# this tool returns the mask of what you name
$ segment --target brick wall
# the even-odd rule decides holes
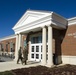
[[[70,25],[72,26],[68,26],[66,31],[65,32],[65,33],[61,46],[62,55],[75,56],[76,56],[76,25]],[[63,32],[64,32],[64,31],[63,30]]]
[[[10,52],[10,43],[11,41],[14,45],[15,46],[16,42],[16,38],[11,38],[13,39],[4,40],[0,42],[3,46],[3,49],[5,53],[6,47],[6,43],[8,45],[7,48],[8,48],[8,52]],[[13,47],[14,51],[15,49],[15,47]]]

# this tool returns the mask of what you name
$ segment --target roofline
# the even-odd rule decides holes
[[[60,15],[52,11],[42,10],[34,10],[28,9],[27,11],[26,9],[26,13],[28,11],[35,11],[47,13],[53,13],[57,15],[62,18],[67,20],[67,19]]]
[[[68,21],[68,26],[73,25],[75,25],[76,23],[76,17],[74,17],[67,19]]]
[[[17,37],[16,36],[14,33],[13,35],[5,36],[7,37],[0,38],[0,42],[1,41],[9,39]]]
[[[71,20],[76,19],[76,17],[73,17],[66,20],[69,20],[67,21]]]
[[[32,11],[33,12],[38,12],[49,13],[49,14],[53,13],[53,11],[49,11],[37,10],[31,10],[29,9],[25,11],[25,12],[17,22],[12,28],[14,31],[14,28],[22,19],[25,15],[25,13],[28,13]]]
[[[27,9],[26,12],[31,11],[41,12],[48,13],[52,13],[53,11],[41,10],[35,10]]]

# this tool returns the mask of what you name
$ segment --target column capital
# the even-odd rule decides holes
[[[48,26],[44,25],[42,26],[40,27],[42,28],[46,28]]]
[[[20,33],[18,34],[22,35],[22,33]]]
[[[51,26],[51,24],[48,24],[47,27]]]

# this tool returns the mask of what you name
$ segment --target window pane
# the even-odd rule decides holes
[[[48,52],[48,44],[46,47],[46,52]]]
[[[36,58],[39,59],[39,54],[36,54]]]
[[[34,54],[33,55],[32,53],[31,58],[34,58]]]
[[[38,43],[38,37],[35,37],[35,43]]]
[[[35,36],[37,37],[32,37],[31,39],[31,43],[42,43],[42,36]]]
[[[4,51],[4,46],[5,45],[1,44],[2,51]]]
[[[46,35],[46,42],[48,42],[48,35]]]
[[[41,60],[42,58],[42,53],[41,55]]]
[[[36,52],[39,52],[39,46],[36,46]]]
[[[14,43],[10,42],[10,48],[13,48],[13,44]]]
[[[42,43],[42,36],[39,36],[38,41],[38,43]]]
[[[34,46],[32,46],[32,52],[34,52]]]
[[[33,37],[31,37],[31,43],[33,43]]]
[[[41,53],[42,51],[42,45],[41,47]]]
[[[46,58],[48,61],[48,55],[47,53]]]

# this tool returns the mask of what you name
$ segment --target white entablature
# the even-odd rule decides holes
[[[53,12],[43,11],[27,10],[20,20],[19,20],[13,28],[13,29],[15,32],[15,34],[19,33],[26,32],[26,33],[32,31],[34,28],[34,30],[40,28],[42,28],[40,27],[47,25],[45,26],[50,25],[51,25],[57,28],[64,29],[65,29],[67,24],[67,20],[59,15]]]

